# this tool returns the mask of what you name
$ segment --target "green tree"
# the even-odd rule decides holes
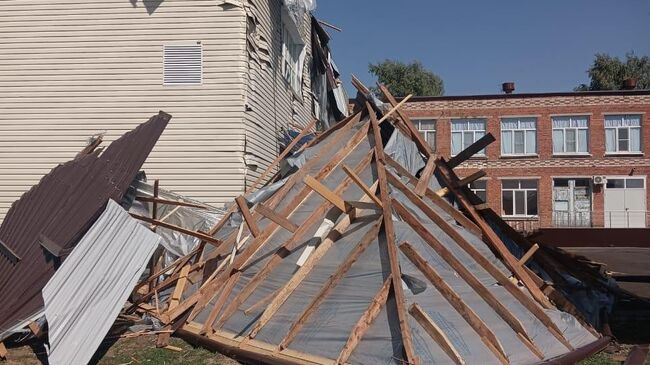
[[[575,88],[576,91],[603,90],[618,90],[623,88],[623,80],[630,78],[637,79],[637,89],[650,89],[650,57],[646,56],[641,57],[637,56],[632,52],[626,53],[626,60],[623,61],[617,57],[602,53],[596,54],[594,61],[587,72],[590,79],[590,84],[582,84]]]
[[[409,94],[416,96],[438,96],[443,95],[444,91],[443,81],[439,76],[424,68],[422,64],[418,61],[407,64],[394,60],[386,60],[375,64],[369,64],[369,71],[377,77],[379,82],[387,86],[391,93],[397,96],[405,96]]]

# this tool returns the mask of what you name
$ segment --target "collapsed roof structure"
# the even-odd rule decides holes
[[[551,278],[567,275],[556,271],[551,258],[540,251],[531,261],[530,243],[507,228],[487,206],[480,204],[465,185],[479,177],[479,173],[461,180],[452,169],[495,140],[489,134],[449,161],[435,155],[400,108],[407,98],[398,103],[385,87],[379,86],[388,104],[378,101],[359,81],[354,82],[360,92],[355,113],[306,144],[292,161],[294,169],[287,177],[276,176],[264,192],[238,197],[223,219],[207,233],[195,232],[196,237],[208,237],[188,255],[149,276],[136,287],[135,302],[127,311],[144,310],[159,318],[169,329],[192,342],[239,357],[268,363],[299,364],[389,363],[526,364],[545,362],[572,363],[603,347],[610,340],[596,331],[559,289],[553,287]],[[294,140],[294,144],[310,131],[310,125]],[[155,294],[158,299],[155,307],[146,304]],[[164,222],[137,217],[155,225]]]
[[[120,202],[149,154],[171,118],[168,114],[161,112],[145,123],[116,140],[102,152],[93,143],[74,159],[55,168],[12,205],[0,228],[0,260],[0,284],[3,294],[0,298],[0,342],[14,331],[21,329],[42,315],[44,302],[41,291],[81,238],[103,211],[109,199]]]

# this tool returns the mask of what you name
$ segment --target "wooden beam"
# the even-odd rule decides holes
[[[33,321],[29,323],[28,327],[32,333],[36,338],[41,338],[43,334],[40,325],[35,321]]]
[[[406,136],[411,138],[418,148],[421,153],[428,159],[432,158],[435,154],[431,147],[424,139],[417,129],[413,124],[411,120],[402,110],[398,110],[397,113],[402,123],[410,133],[407,133]],[[397,101],[384,84],[378,84],[379,89],[387,100],[391,105],[395,106],[397,105]]]
[[[254,190],[267,176],[291,151],[300,140],[308,134],[312,130],[318,120],[314,118],[311,122],[304,127],[301,131],[277,157],[271,163],[259,177],[252,183],[250,187],[246,189],[246,194]]]
[[[409,243],[405,242],[398,246],[407,257],[422,273],[434,286],[456,311],[460,314],[479,336],[484,343],[493,353],[501,363],[505,365],[509,364],[506,354],[501,344],[496,336],[476,313],[462,299],[446,282],[428,262],[421,256],[416,251]]]
[[[465,365],[466,363],[443,331],[437,325],[425,311],[421,308],[419,304],[415,303],[409,308],[409,312],[436,343],[450,358],[456,365]]]
[[[169,205],[178,206],[188,207],[202,209],[207,209],[207,207],[203,205],[190,203],[186,202],[171,200],[158,198],[146,196],[140,196],[136,197],[137,201],[154,203],[157,204]]]
[[[385,281],[383,285],[372,300],[370,304],[353,328],[335,363],[338,364],[346,364],[350,356],[364,336],[385,305],[393,282],[392,278],[389,276]]]
[[[385,167],[383,162],[385,157],[379,124],[376,118],[374,110],[369,107],[368,111],[371,122],[375,145],[375,165],[377,172],[381,199],[383,207],[382,211],[383,215],[383,224],[390,267],[395,301],[404,350],[405,360],[411,364],[420,365],[420,360],[416,354],[414,347],[406,310],[406,301],[403,290],[399,260],[397,249],[395,242],[395,234],[392,215],[391,201],[389,193]]]
[[[436,211],[432,209],[396,177],[389,172],[388,177],[391,184],[399,190],[448,236],[471,257],[499,283],[539,320],[543,323],[556,338],[568,347],[570,345],[560,330],[545,312],[538,307],[534,301],[509,280],[503,272],[480,252],[440,215]]]
[[[424,196],[429,185],[430,180],[433,175],[434,171],[436,167],[434,158],[427,159],[427,161],[423,171],[418,182],[416,186],[415,191],[418,196],[422,197]]]
[[[377,121],[378,124],[380,124],[388,118],[402,107],[413,95],[409,94],[400,101],[397,105],[393,105],[391,109],[387,112],[383,114],[382,118]]]
[[[397,213],[403,218],[406,223],[410,225],[437,254],[480,296],[512,329],[516,333],[520,333],[530,339],[523,325],[504,305],[501,301],[497,299],[473,273],[466,268],[460,260],[455,257],[453,253],[422,225],[416,217],[414,216],[402,205],[397,200],[393,199],[393,205]]]
[[[347,212],[350,208],[343,199],[330,190],[325,186],[315,179],[309,175],[304,177],[303,182],[315,192],[343,212]]]
[[[539,249],[539,245],[537,244],[532,245],[530,248],[522,257],[519,261],[519,265],[526,265],[530,259],[531,259],[535,252]]]
[[[154,219],[147,217],[131,213],[130,215],[134,218],[139,220],[165,228],[179,232],[193,237],[198,238],[211,244],[218,247],[222,242],[205,233],[195,231],[167,223]]]
[[[470,158],[475,154],[487,147],[490,144],[495,141],[494,136],[490,133],[488,133],[481,138],[452,158],[448,161],[448,165],[451,170],[461,164]]]
[[[271,302],[273,299],[277,294],[279,290],[280,289],[273,291],[270,293],[265,297],[245,310],[244,309],[244,314],[248,316],[249,315],[255,311]]]
[[[228,280],[226,284],[223,288],[220,295],[217,300],[202,328],[201,334],[205,334],[209,332],[213,332],[212,327],[217,317],[231,293],[241,275],[241,272],[238,272],[231,276]]]
[[[243,195],[239,195],[235,200],[237,204],[249,230],[254,237],[258,237],[260,234],[260,232],[256,222],[251,213],[248,207],[248,204],[246,200]]]
[[[312,299],[295,322],[292,325],[289,331],[279,345],[280,350],[288,347],[303,326],[324,300],[341,281],[352,266],[371,243],[375,241],[378,237],[381,222],[379,221],[370,227],[358,244],[352,249],[345,259],[336,270],[321,287],[319,291]]]
[[[473,182],[485,176],[486,176],[486,172],[484,170],[480,170],[458,181],[456,184],[457,187],[464,187]]]
[[[453,193],[461,207],[465,209],[476,224],[480,227],[483,234],[487,241],[499,254],[506,265],[524,285],[539,304],[548,309],[553,307],[548,299],[535,284],[526,271],[519,265],[517,260],[492,228],[474,208],[465,195],[462,189],[457,189],[453,187],[453,183],[459,179],[442,158],[437,160],[438,167],[441,172],[441,176],[447,186],[450,186]]]
[[[381,208],[382,206],[381,200],[377,197],[363,181],[358,175],[347,166],[343,164],[342,169],[352,180],[377,206]]]
[[[186,287],[187,286],[188,278],[191,269],[191,265],[187,265],[183,266],[179,273],[179,278],[170,298],[168,310],[177,307],[181,300]],[[169,341],[171,337],[171,332],[165,332],[158,335],[156,346],[158,348],[163,348],[169,345]],[[170,325],[165,328],[167,330],[171,330]]]
[[[290,232],[294,233],[299,227],[288,219],[282,216],[278,213],[269,208],[262,203],[260,203],[255,207],[255,211],[268,219],[269,219]]]
[[[482,232],[473,222],[457,209],[448,202],[447,200],[443,199],[434,192],[427,188],[426,192],[426,196],[436,205],[448,214],[469,231],[474,233],[481,236]],[[398,175],[407,178],[412,186],[416,186],[419,180],[408,172],[407,170],[389,156],[386,156],[386,161],[388,165],[395,169]]]

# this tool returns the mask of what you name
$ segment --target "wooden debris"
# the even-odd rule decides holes
[[[258,237],[260,234],[260,232],[256,222],[251,213],[248,207],[248,203],[244,197],[240,195],[235,200],[240,210],[247,225],[249,230],[254,237]]]
[[[219,247],[220,243],[221,245],[221,241],[216,239],[209,235],[205,233],[191,230],[154,219],[147,217],[138,215],[131,213],[130,215],[134,218],[142,221],[179,232],[185,234],[195,237]]]
[[[269,208],[262,203],[260,203],[256,206],[255,211],[259,213],[263,216],[271,220],[280,226],[293,233],[295,233],[298,228],[298,226],[290,221],[290,220],[282,216],[278,213]]]
[[[302,181],[308,186],[315,192],[322,196],[326,200],[338,208],[343,212],[347,212],[351,207],[340,197],[330,190],[325,186],[311,176],[307,175]]]
[[[0,360],[4,360],[6,359],[8,355],[8,351],[5,346],[3,342],[0,342]]]

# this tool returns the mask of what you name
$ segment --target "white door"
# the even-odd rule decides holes
[[[642,228],[646,227],[646,197],[645,178],[635,177],[608,177],[605,192],[605,227],[612,228]]]

